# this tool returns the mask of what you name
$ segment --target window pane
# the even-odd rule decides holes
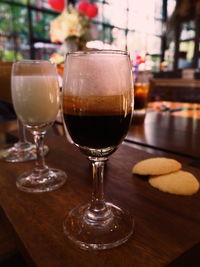
[[[134,44],[133,48],[134,46],[134,51],[138,52],[139,51],[146,51],[147,44],[146,43],[146,34],[139,32],[133,32],[135,33],[131,34],[132,42]]]
[[[182,25],[182,29],[180,39],[183,40],[191,39],[195,38],[195,28],[194,21],[189,21],[191,22],[183,23]]]
[[[167,5],[167,15],[169,18],[172,14],[175,8],[176,4],[176,0],[168,0]]]
[[[104,30],[104,42],[107,43],[111,43],[112,39],[111,34],[111,28],[109,27],[105,27]]]
[[[158,0],[154,0],[154,6],[155,18],[158,19],[162,19],[162,11],[163,3],[162,2],[164,1]]]
[[[193,57],[194,51],[194,41],[188,41],[186,42],[181,42],[180,45],[180,51],[186,52],[186,60],[187,60],[191,61]]]
[[[50,23],[55,17],[55,15],[44,13],[36,11],[32,11],[31,14],[32,15],[33,27],[34,38],[49,39],[49,31]]]
[[[99,2],[97,3],[96,4],[98,8],[98,13],[96,17],[95,16],[94,20],[99,22],[103,22],[103,16],[104,18],[103,13],[103,4]]]
[[[12,2],[24,4],[28,4],[28,0],[12,0]]]
[[[127,17],[126,19],[127,12],[124,8],[120,9],[119,8],[118,6],[113,4],[113,5],[104,4],[103,8],[104,12],[104,22],[111,24],[109,25],[114,25],[114,26],[122,28],[126,28],[127,26]]]
[[[154,28],[152,32],[153,34],[158,35],[162,35],[163,30],[163,26],[161,21],[159,20],[155,21],[154,22]]]
[[[129,52],[135,51],[144,52],[150,52],[160,54],[160,36],[162,36],[162,0],[95,0],[90,2],[95,3],[98,7],[98,15],[92,20],[94,25],[92,29],[93,35],[93,40],[99,40],[105,44],[112,44],[114,48],[124,49],[128,48]],[[36,58],[47,58],[49,54],[55,51],[58,46],[50,43],[49,32],[50,23],[59,13],[52,9],[47,0],[9,0],[9,4],[0,3],[0,56],[7,51],[16,52],[27,58],[30,54],[29,48],[29,30],[28,9],[26,5],[30,3],[33,35],[31,39],[32,40]],[[167,0],[172,10],[176,0]],[[15,6],[15,3],[18,3],[24,6]],[[43,9],[41,10],[35,10],[35,7]],[[187,35],[193,34],[187,31]],[[78,3],[79,0],[73,2]],[[183,34],[186,34],[184,29]]]
[[[146,38],[147,46],[147,53],[152,54],[160,54],[161,48],[161,38],[159,37],[157,37],[153,35],[147,35],[147,40]]]
[[[11,6],[12,17],[12,21],[13,29],[12,29],[14,33],[17,33],[24,36],[27,36],[28,32],[27,21],[27,9],[22,7],[15,6]]]
[[[161,44],[161,40],[160,38],[153,35],[148,34],[139,32],[129,32],[127,38],[127,43],[128,49],[132,55],[133,54],[139,52],[141,52],[151,54],[160,54]]]
[[[29,56],[28,34],[27,19],[27,9],[25,8],[13,5],[12,6],[7,4],[1,4],[0,7],[0,21],[1,19],[0,28],[0,38],[1,43],[0,52],[0,58],[4,61],[11,61],[25,57]]]
[[[116,12],[117,11],[120,11],[121,9],[125,9],[124,10],[128,8],[128,1],[126,0],[121,1],[123,0],[107,0],[106,2],[110,5],[114,7],[115,7]]]
[[[12,15],[10,5],[6,4],[1,4],[0,7],[0,21],[1,19],[0,28],[0,33],[3,34],[8,34],[12,33]]]
[[[31,5],[37,6],[37,7],[41,8],[45,8],[55,10],[53,9],[52,9],[50,5],[48,4],[48,0],[29,0]]]
[[[113,40],[112,44],[118,48],[124,50],[126,47],[126,40],[125,31],[123,30],[119,30],[121,29],[114,28],[112,31]]]
[[[102,24],[94,24],[92,27],[92,35],[95,37],[92,39],[98,40],[102,40],[103,42],[104,38],[104,35],[103,28]]]
[[[130,53],[130,56],[132,59],[135,53],[135,49],[136,49],[134,38],[135,32],[129,31],[127,37],[127,48]]]

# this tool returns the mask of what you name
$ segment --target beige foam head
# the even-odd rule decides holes
[[[129,58],[125,52],[117,52],[109,53],[105,51],[92,51],[94,52],[82,53],[74,53],[67,56],[65,66],[65,72],[63,82],[64,94],[71,95],[82,95],[89,96],[94,95],[100,96],[113,95],[122,95],[126,91],[132,87],[132,79],[130,62]]]
[[[77,110],[87,110],[88,112],[99,113],[103,114],[108,112],[112,114],[115,113],[122,114],[131,112],[133,100],[133,88],[131,68],[129,58],[125,52],[119,51],[88,51],[90,52],[77,53],[73,53],[67,56],[65,64],[65,70],[63,82],[64,104],[64,111],[77,112]]]
[[[17,62],[13,65],[14,69],[14,72],[12,72],[13,75],[28,76],[47,75],[51,75],[53,71],[54,72],[55,72],[55,68],[53,64],[51,62],[44,60],[22,60]]]

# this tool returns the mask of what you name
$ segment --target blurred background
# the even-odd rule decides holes
[[[59,29],[53,23],[63,12],[73,13],[73,8],[84,16],[84,3],[93,4],[98,10],[92,9],[89,15],[86,18],[90,28],[90,35],[84,38],[86,48],[100,48],[124,49],[129,51],[134,66],[136,65],[151,70],[156,73],[162,71],[175,71],[186,68],[199,68],[199,55],[200,15],[199,0],[112,0],[79,1],[73,0],[69,1],[59,0],[1,0],[0,5],[0,61],[13,61],[24,58],[29,59],[48,59],[53,58],[59,62],[58,55],[62,54],[62,46],[65,41],[61,37],[58,41],[49,33],[53,31],[52,27]],[[69,36],[65,36],[65,40],[69,39]]]

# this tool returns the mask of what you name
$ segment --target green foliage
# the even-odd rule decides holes
[[[14,2],[24,4],[28,4],[28,1],[26,0],[11,0]],[[34,1],[35,3],[35,0]]]
[[[0,27],[0,32],[8,35],[9,34],[11,35],[15,33],[23,34],[27,35],[28,31],[27,22],[27,9],[13,5],[5,4],[0,4],[0,22],[1,20]]]
[[[16,34],[24,39],[26,39],[26,44],[28,41],[28,33],[29,29],[28,24],[28,11],[26,6],[22,7],[17,6],[8,4],[0,3],[0,33],[2,33],[8,35],[16,35]],[[55,19],[55,15],[44,13],[33,11],[31,13],[32,18],[33,26],[34,37],[40,38],[44,38],[49,39],[49,26],[50,22],[54,17]],[[19,2],[25,4],[27,4],[27,0],[16,0],[12,2]]]
[[[11,62],[22,59],[23,58],[21,54],[17,52],[17,54],[15,51],[11,50],[8,50],[4,51],[0,53],[0,57],[1,61],[7,62]]]
[[[22,35],[27,35],[28,33],[27,16],[27,12],[26,8],[22,8],[20,7],[12,6],[11,8],[13,23],[13,31],[14,33],[18,33]]]
[[[49,39],[49,27],[50,23],[55,17],[55,15],[43,13],[38,13],[34,11],[32,13],[33,23],[33,27],[34,37],[41,38]]]
[[[3,37],[1,38],[2,42],[0,42],[0,60],[7,61],[14,61],[22,58],[22,53],[23,54],[28,52],[26,50],[22,50],[29,42],[29,29],[28,10],[27,5],[29,1],[27,0],[11,0],[10,3],[1,3],[1,0],[0,1],[0,33]],[[50,14],[32,10],[31,15],[32,21],[32,25],[34,37],[42,40],[44,39],[49,40],[49,29],[50,21],[56,16],[51,14]],[[38,4],[36,0],[32,0],[30,3],[34,5]],[[24,4],[24,6],[18,6],[14,4],[14,2]],[[18,52],[17,53],[16,53],[14,48],[14,44],[18,46],[17,48]]]

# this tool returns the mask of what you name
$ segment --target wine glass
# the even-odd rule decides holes
[[[35,168],[32,170],[23,174],[17,178],[16,185],[20,190],[33,193],[51,191],[58,188],[64,184],[66,179],[66,174],[62,170],[49,168],[45,163],[43,151],[44,147],[44,136],[49,128],[55,120],[60,106],[60,94],[56,71],[54,66],[50,62],[43,60],[23,60],[13,64],[12,73],[12,98],[15,110],[19,119],[21,120],[26,127],[33,135],[36,146],[37,158]]]
[[[0,160],[3,160],[9,162],[24,162],[32,160],[35,160],[37,156],[36,151],[36,147],[33,143],[28,141],[26,137],[25,128],[22,122],[19,119],[17,120],[18,124],[18,130],[19,140],[10,147],[9,148],[5,148],[0,150]],[[44,151],[43,152],[45,156],[47,154],[49,150],[48,146],[45,145],[44,147]]]
[[[66,58],[63,85],[63,110],[64,120],[68,131],[74,143],[83,153],[87,155],[92,164],[93,172],[93,190],[91,202],[73,209],[64,219],[64,232],[70,240],[83,249],[96,249],[100,250],[114,247],[123,243],[133,234],[134,222],[132,216],[126,211],[118,207],[111,203],[105,202],[104,198],[103,187],[104,165],[108,158],[118,147],[123,140],[128,130],[131,120],[133,108],[133,88],[130,59],[127,53],[123,51],[99,50],[101,51],[90,50],[79,52],[69,53]]]
[[[14,144],[10,147],[6,148],[0,150],[0,160],[2,160],[10,162],[22,162],[35,159],[36,158],[36,154],[35,145],[30,142],[27,141],[24,127],[22,123],[18,120],[18,127],[19,141]],[[0,67],[0,75],[1,85],[0,100],[6,103],[12,104],[11,91],[11,76],[12,64],[14,63],[8,62],[1,62]],[[45,153],[47,153],[48,148],[45,148]]]

